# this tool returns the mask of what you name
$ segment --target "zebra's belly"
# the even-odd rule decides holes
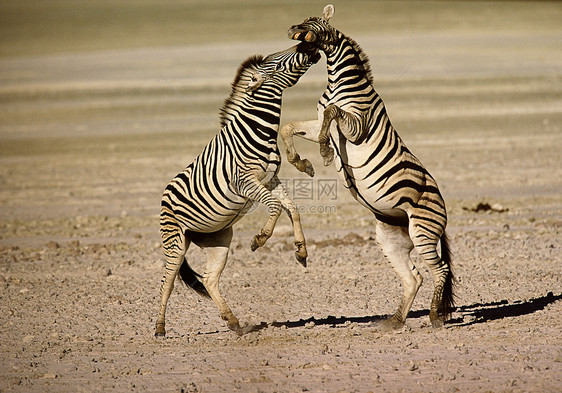
[[[349,169],[345,170],[341,169],[338,173],[341,180],[344,184],[344,186],[359,203],[370,210],[385,211],[390,215],[394,216],[402,215],[402,210],[393,208],[397,201],[387,198],[378,199],[382,196],[374,188],[369,187],[370,183],[362,180],[358,173]]]
[[[233,225],[252,209],[253,203],[246,198],[237,197],[239,203],[231,203],[221,207],[215,206],[211,208],[200,206],[199,209],[185,212],[182,216],[182,222],[186,230],[196,232],[209,233],[218,231]]]
[[[345,187],[360,204],[369,209],[388,216],[395,217],[402,217],[406,213],[401,209],[397,209],[394,207],[397,202],[394,197],[383,197],[385,190],[390,186],[383,181],[376,183],[377,177],[373,175],[372,170],[374,166],[373,163],[365,163],[365,157],[369,157],[373,147],[363,144],[355,145],[345,140],[340,142],[335,153],[335,163],[336,169],[340,178],[343,182]]]
[[[232,190],[222,178],[218,183],[224,186],[219,188],[210,182],[207,188],[194,185],[199,184],[193,176],[177,176],[165,190],[162,201],[162,214],[173,216],[185,231],[208,233],[219,231],[232,225],[251,209],[251,202],[245,197],[239,195]]]

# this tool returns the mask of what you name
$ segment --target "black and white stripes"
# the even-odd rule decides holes
[[[314,172],[309,160],[301,160],[294,147],[291,136],[296,135],[320,143],[320,152],[326,166],[334,161],[337,170],[346,187],[356,200],[372,212],[376,216],[378,239],[386,255],[401,278],[404,286],[404,299],[391,323],[403,324],[422,279],[409,257],[409,251],[414,247],[431,269],[435,279],[435,290],[429,317],[435,325],[439,325],[450,312],[453,305],[452,287],[453,281],[445,234],[447,219],[445,204],[434,179],[420,162],[407,148],[392,125],[382,100],[375,90],[367,57],[357,43],[330,25],[329,20],[334,12],[333,6],[327,5],[322,17],[312,17],[288,30],[289,37],[315,45],[325,53],[327,61],[327,85],[317,104],[318,120],[289,123],[280,131],[286,146],[288,160],[300,170],[313,176]],[[437,250],[437,245],[441,241],[441,256]]]
[[[244,331],[218,291],[218,280],[225,265],[232,233],[231,226],[246,214],[254,202],[264,203],[269,209],[269,218],[266,224],[254,238],[251,244],[252,251],[262,246],[271,235],[283,207],[293,222],[295,233],[296,256],[298,261],[305,265],[307,254],[298,212],[293,202],[286,198],[281,185],[276,176],[281,162],[277,142],[283,90],[297,83],[299,79],[320,57],[316,48],[302,42],[295,47],[263,57],[254,55],[241,64],[232,85],[232,91],[221,110],[221,129],[202,151],[200,155],[171,181],[164,191],[161,203],[160,228],[166,260],[166,269],[161,288],[161,307],[156,326],[156,335],[165,335],[164,323],[166,306],[175,278],[178,273],[186,283],[200,293],[212,297],[230,328],[240,333]],[[191,270],[184,256],[191,242],[208,249],[208,265],[202,276]]]

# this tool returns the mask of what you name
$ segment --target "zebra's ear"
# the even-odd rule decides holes
[[[252,92],[259,88],[265,80],[262,74],[258,72],[254,72],[251,76],[250,82],[249,82],[247,87],[246,88],[246,92]]]
[[[334,6],[331,4],[329,4],[324,7],[322,18],[327,22],[329,22],[335,11]]]

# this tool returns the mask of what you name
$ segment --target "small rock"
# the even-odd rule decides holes
[[[47,249],[58,249],[60,248],[60,244],[54,241],[49,241],[46,245]]]
[[[34,338],[34,336],[32,335],[27,335],[23,338],[22,342],[25,344],[28,344],[32,342]]]
[[[509,210],[506,208],[504,208],[504,206],[498,203],[493,203],[491,207],[491,210],[495,212],[505,212]]]

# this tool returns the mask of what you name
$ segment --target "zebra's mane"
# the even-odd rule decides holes
[[[244,95],[246,86],[240,86],[242,80],[245,73],[252,68],[260,64],[264,58],[262,55],[253,55],[246,59],[239,67],[232,83],[232,91],[229,97],[225,100],[220,112],[220,122],[221,128],[229,123],[230,115],[233,109],[238,106],[239,98],[243,93]]]
[[[346,39],[353,48],[357,54],[361,63],[357,64],[361,67],[365,74],[365,77],[373,84],[373,80],[371,70],[368,57],[357,42],[348,36],[340,32],[340,33],[345,41]]]

